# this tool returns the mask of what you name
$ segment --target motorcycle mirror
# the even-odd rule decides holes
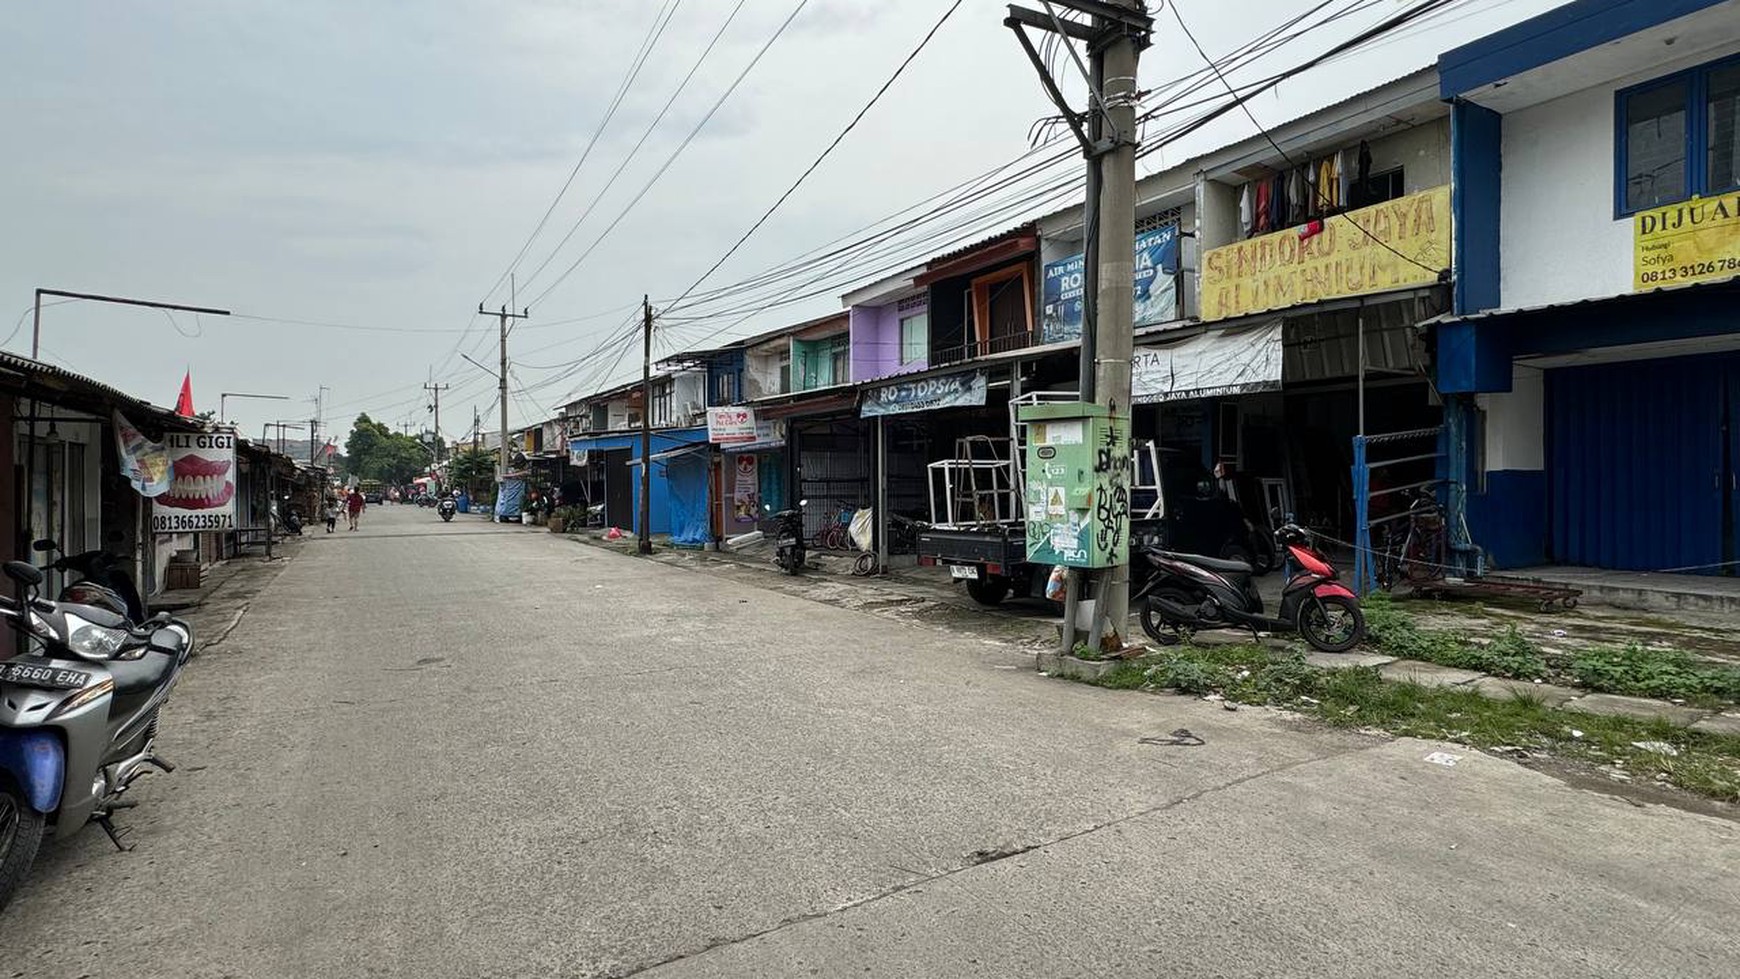
[[[44,538],[33,542],[32,547],[35,552],[50,552],[58,549],[55,540]]]
[[[26,562],[13,560],[5,562],[0,568],[6,575],[15,581],[30,587],[40,586],[44,580],[44,575],[40,569]]]

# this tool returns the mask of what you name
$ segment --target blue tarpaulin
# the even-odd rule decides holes
[[[523,480],[513,479],[504,479],[500,485],[500,489],[495,506],[495,515],[498,520],[513,520],[520,516],[525,493],[525,484]]]
[[[704,452],[689,452],[666,459],[663,463],[668,489],[670,530],[672,543],[679,546],[701,547],[710,541],[708,470],[708,455]]]

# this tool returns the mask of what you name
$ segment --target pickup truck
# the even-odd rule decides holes
[[[1268,571],[1273,549],[1262,547],[1261,532],[1251,527],[1237,504],[1218,491],[1206,471],[1196,463],[1185,463],[1168,453],[1164,467],[1159,467],[1158,454],[1149,457],[1159,473],[1143,466],[1132,496],[1131,543],[1250,562],[1259,574]],[[996,606],[1009,597],[1042,597],[1052,567],[1027,562],[1024,524],[1011,522],[974,527],[924,528],[918,536],[918,564],[928,566],[947,566],[955,579],[964,581],[969,595],[981,605]]]

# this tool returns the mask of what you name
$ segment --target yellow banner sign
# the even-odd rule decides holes
[[[1638,213],[1634,218],[1634,289],[1641,290],[1686,283],[1724,279],[1740,275],[1740,193],[1696,200]]]
[[[1444,186],[1323,219],[1321,232],[1309,234],[1309,226],[1268,234],[1211,250],[1203,256],[1201,320],[1209,321],[1314,302],[1437,283],[1451,264],[1451,226],[1450,187]]]

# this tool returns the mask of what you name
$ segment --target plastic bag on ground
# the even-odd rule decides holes
[[[859,550],[868,551],[872,549],[874,544],[874,508],[865,508],[856,511],[851,520],[849,530],[850,537],[855,547]]]

